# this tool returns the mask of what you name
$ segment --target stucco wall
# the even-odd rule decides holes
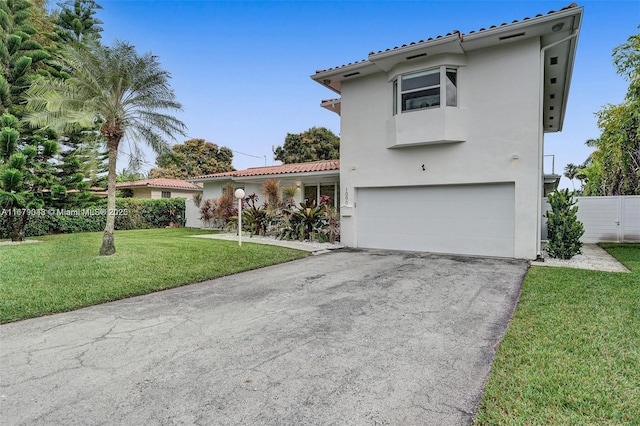
[[[153,188],[143,187],[145,188],[133,188],[133,198],[145,198],[158,199],[162,198],[162,193],[163,189]],[[195,192],[191,191],[183,191],[171,189],[164,189],[167,191],[171,192],[171,198],[182,198],[191,199]]]
[[[232,183],[234,188],[243,187],[247,195],[254,193],[258,195],[260,203],[261,203],[267,199],[262,191],[262,182],[245,182],[240,181]],[[203,182],[204,190],[204,194],[203,199],[206,200],[220,197],[223,189],[226,186],[227,182]],[[301,180],[280,179],[280,189],[285,187],[301,185]],[[300,186],[297,191],[295,199],[297,203],[301,201],[302,196]]]
[[[133,198],[153,198],[152,195],[152,191],[149,187],[146,187],[142,188],[134,188],[133,191]]]
[[[348,193],[348,203],[353,206],[357,201],[357,188],[504,182],[515,182],[515,212],[514,253],[517,258],[535,258],[537,249],[537,230],[540,175],[538,170],[539,158],[540,59],[539,40],[532,39],[458,56],[436,57],[404,64],[385,73],[344,81],[342,89],[341,142],[341,190]],[[425,134],[431,133],[429,122],[436,115],[444,112],[431,109],[404,112],[394,119],[392,112],[392,79],[401,73],[449,64],[458,65],[458,110],[445,131],[454,139],[463,135],[464,142],[423,145],[390,149],[394,144],[393,133],[411,132],[415,142],[416,126],[424,125]],[[342,218],[342,241],[349,246],[357,246],[357,203],[352,216]],[[411,201],[407,199],[407,205],[398,208],[411,208]]]

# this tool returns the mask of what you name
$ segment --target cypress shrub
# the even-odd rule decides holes
[[[573,199],[573,194],[567,189],[549,193],[548,200],[552,210],[545,213],[547,219],[548,233],[548,241],[545,249],[549,256],[553,258],[568,259],[581,252],[582,242],[579,240],[584,233],[584,227],[577,217],[578,207],[575,205],[577,201]]]

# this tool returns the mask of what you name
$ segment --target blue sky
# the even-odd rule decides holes
[[[339,134],[339,116],[319,107],[320,101],[337,95],[309,79],[315,71],[365,59],[368,53],[459,30],[464,33],[562,8],[572,1],[346,1],[336,2],[314,1],[278,1],[228,2],[208,0],[168,1],[97,0],[104,7],[97,15],[103,22],[103,42],[110,45],[115,38],[135,45],[139,53],[150,52],[158,56],[162,66],[172,74],[172,86],[185,111],[178,115],[188,127],[188,137],[201,138],[235,150],[233,165],[238,169],[273,164],[272,146],[282,145],[286,134],[301,132],[313,126],[324,126]],[[623,102],[628,83],[615,73],[611,58],[612,49],[637,32],[640,21],[640,1],[581,1],[584,13],[568,107],[563,132],[546,136],[546,154],[555,154],[555,173],[561,173],[566,162],[581,163],[591,151],[583,142],[599,135],[594,114],[605,104]],[[150,152],[143,167],[146,171],[153,166],[155,158]],[[571,186],[564,177],[560,187]],[[120,160],[119,170],[127,163]]]

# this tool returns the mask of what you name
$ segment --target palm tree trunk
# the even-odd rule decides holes
[[[116,187],[116,166],[118,143],[113,143],[113,141],[108,141],[108,162],[107,211],[106,224],[103,236],[103,239],[99,254],[102,255],[111,255],[115,253],[114,233],[115,227],[115,209]]]

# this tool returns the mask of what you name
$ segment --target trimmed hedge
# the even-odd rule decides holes
[[[180,198],[170,199],[155,199],[117,198],[116,203],[116,211],[115,230],[122,230],[156,228],[161,228],[171,226],[185,226],[185,200]],[[50,234],[103,231],[106,224],[106,199],[94,206],[89,208],[44,209],[34,212],[30,212],[25,229],[25,236],[30,237]],[[0,215],[0,239],[9,238],[9,226],[8,217]]]

